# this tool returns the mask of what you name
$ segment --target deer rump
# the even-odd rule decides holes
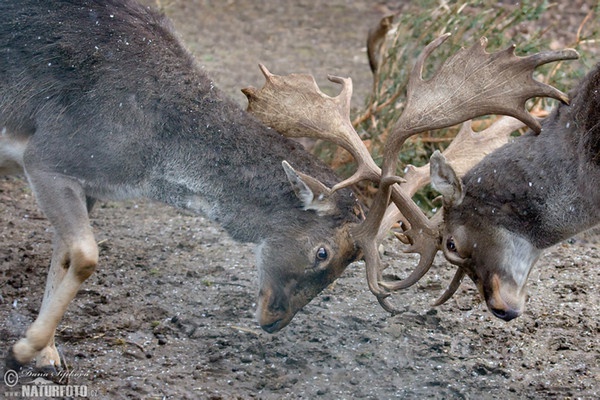
[[[259,286],[257,320],[268,333],[284,328],[301,308],[341,274],[360,253],[349,236],[348,225],[359,221],[356,198],[348,188],[332,193],[327,189],[339,180],[332,170],[292,141],[265,126],[217,90],[180,43],[163,16],[132,1],[41,1],[1,2],[0,13],[0,174],[24,172],[40,207],[55,230],[53,255],[40,315],[11,350],[7,364],[15,369],[36,357],[38,366],[61,366],[54,342],[54,331],[82,282],[95,271],[99,252],[87,216],[96,200],[143,197],[202,213],[221,224],[235,240],[256,243]]]

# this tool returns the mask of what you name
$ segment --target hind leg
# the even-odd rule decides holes
[[[15,369],[36,358],[36,365],[41,368],[60,366],[60,358],[54,344],[54,333],[69,304],[76,294],[80,286],[95,270],[98,259],[98,249],[89,222],[85,196],[83,190],[77,181],[59,175],[43,173],[29,173],[28,177],[41,209],[55,228],[53,255],[39,316],[27,330],[25,336],[14,345],[7,361],[8,366]]]

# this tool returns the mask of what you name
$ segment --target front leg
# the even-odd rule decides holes
[[[55,231],[53,255],[39,316],[27,330],[24,338],[20,339],[12,348],[7,359],[7,368],[17,370],[36,357],[36,367],[53,369],[60,366],[60,359],[54,343],[54,333],[71,300],[75,297],[80,286],[95,270],[98,260],[98,248],[89,224],[86,201],[82,188],[72,179],[56,176],[49,180],[46,174],[41,175],[29,174],[30,182],[40,206],[54,227]]]
[[[52,296],[57,290],[64,278],[69,267],[68,263],[68,252],[64,244],[56,234],[54,240],[54,245],[51,264],[48,273],[44,295],[40,312],[41,315],[49,306]],[[60,367],[61,363],[59,355],[54,342],[55,330],[51,332],[51,339],[47,346],[42,349],[36,356],[36,367],[39,369],[47,369],[51,372],[56,372],[56,369]]]

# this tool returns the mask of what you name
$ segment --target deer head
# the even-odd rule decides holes
[[[288,213],[286,221],[278,220],[285,229],[271,228],[275,233],[260,242],[256,250],[259,287],[256,316],[258,322],[265,331],[272,333],[281,329],[287,325],[298,311],[326,287],[341,275],[345,268],[359,256],[360,250],[356,248],[350,235],[349,222],[359,221],[360,209],[353,196],[343,195],[340,191],[334,193],[324,184],[312,177],[295,170],[287,161],[283,161],[282,166],[303,211],[299,213],[298,220],[294,222]]]
[[[434,187],[443,194],[443,209],[445,225],[442,242],[442,250],[447,260],[459,267],[453,281],[451,288],[439,302],[447,300],[458,288],[464,276],[468,275],[476,285],[491,312],[498,317],[508,321],[521,314],[525,301],[525,284],[531,267],[539,258],[541,251],[520,235],[515,235],[504,229],[498,229],[497,225],[484,216],[488,211],[492,214],[497,213],[478,201],[465,200],[466,193],[462,180],[438,151],[431,156],[431,175]],[[501,205],[496,212],[501,215]]]
[[[369,288],[387,312],[397,312],[387,297],[394,291],[408,287],[417,282],[429,269],[438,250],[442,244],[442,220],[439,214],[429,219],[411,199],[416,190],[429,181],[414,167],[402,178],[396,175],[398,155],[406,139],[421,132],[451,126],[482,115],[499,114],[514,117],[535,131],[540,132],[540,124],[525,109],[525,101],[534,96],[547,96],[567,102],[567,95],[554,88],[534,80],[531,75],[537,66],[553,61],[577,58],[575,50],[549,51],[521,58],[514,54],[514,46],[502,51],[490,54],[485,51],[487,40],[483,38],[469,49],[462,49],[447,60],[431,80],[422,80],[422,70],[427,57],[449,37],[447,33],[426,46],[416,63],[408,82],[406,107],[386,141],[382,169],[376,165],[350,122],[349,107],[352,88],[350,79],[329,76],[329,80],[342,84],[342,92],[336,97],[330,97],[320,92],[313,78],[307,75],[275,76],[261,66],[267,82],[261,90],[250,88],[243,90],[249,100],[248,110],[256,115],[265,123],[285,135],[296,137],[302,135],[331,141],[343,147],[357,159],[358,167],[354,175],[333,187],[333,191],[366,179],[378,184],[378,190],[364,221],[352,226],[350,232],[365,261]],[[405,280],[384,281],[382,277],[382,264],[378,250],[379,241],[392,223],[401,220],[404,231],[397,237],[408,246],[405,251],[420,254],[418,267]],[[454,145],[446,149],[446,154],[462,173],[486,154],[506,141],[506,137],[519,123],[511,119],[501,121],[502,127],[490,130],[504,139],[494,139],[474,149],[466,149],[471,139],[479,135],[479,142],[486,132],[475,135],[467,124]],[[465,272],[459,270],[448,290],[443,294],[438,303],[445,301],[456,289]]]

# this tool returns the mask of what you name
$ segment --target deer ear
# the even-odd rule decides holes
[[[442,155],[437,149],[430,158],[430,173],[432,186],[443,195],[443,202],[445,206],[450,207],[461,205],[465,195],[462,181],[457,175],[453,168],[447,162],[443,154]]]
[[[333,213],[337,207],[331,197],[331,190],[326,186],[316,179],[308,175],[299,172],[293,169],[285,159],[282,163],[283,168],[292,187],[296,195],[301,202],[305,210],[314,210],[320,215],[325,215]]]

